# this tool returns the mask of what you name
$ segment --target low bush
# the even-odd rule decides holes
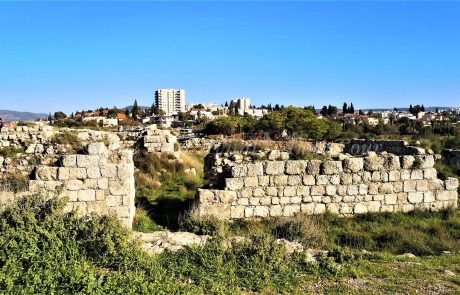
[[[78,136],[76,134],[69,131],[65,131],[63,132],[57,133],[52,137],[50,142],[54,144],[63,145],[70,147],[71,149],[70,153],[73,152],[77,152],[81,150],[82,148],[82,143]]]
[[[24,153],[25,149],[22,147],[17,148],[7,147],[2,147],[4,148],[0,148],[0,157],[7,158],[14,158],[17,154],[21,154]]]

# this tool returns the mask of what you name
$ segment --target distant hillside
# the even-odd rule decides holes
[[[47,118],[48,114],[41,113],[23,112],[14,111],[8,110],[0,110],[0,116],[3,120],[4,122],[19,121],[33,121],[37,119],[37,118],[42,119]]]

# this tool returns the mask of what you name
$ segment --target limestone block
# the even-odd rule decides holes
[[[88,143],[87,150],[89,155],[104,155],[107,153],[107,149],[104,143],[100,142],[94,142],[89,144]]]
[[[425,192],[428,191],[428,181],[426,180],[416,180],[416,187],[417,191],[421,192]]]
[[[363,214],[368,212],[368,208],[365,204],[361,203],[358,203],[354,205],[353,212],[356,214]]]
[[[280,151],[278,150],[271,150],[268,154],[268,160],[273,161],[280,159],[281,155]]]
[[[45,189],[45,181],[39,180],[30,180],[29,183],[29,190],[33,192],[37,192],[41,191]]]
[[[383,169],[384,167],[384,157],[374,156],[371,155],[371,156],[364,157],[364,164],[363,166],[366,171],[378,171]]]
[[[348,215],[353,213],[353,208],[348,204],[340,204],[340,214]]]
[[[77,166],[81,168],[96,167],[98,166],[99,160],[99,156],[95,155],[77,155]]]
[[[329,177],[328,175],[317,175],[316,178],[316,184],[319,185],[325,185],[330,184]]]
[[[289,204],[290,202],[290,197],[280,197],[280,199],[279,203],[282,204]]]
[[[258,186],[258,177],[245,177],[244,180],[244,186],[247,187],[254,187]]]
[[[108,214],[108,209],[104,201],[97,201],[95,202],[89,202],[87,205],[87,212],[89,213],[93,213],[101,215]]]
[[[334,185],[327,185],[326,188],[326,195],[331,196],[332,196],[336,195],[337,189],[338,188]]]
[[[363,177],[359,174],[354,173],[353,175],[352,173],[352,184],[359,184],[363,182],[362,178]]]
[[[412,170],[411,175],[411,179],[414,180],[419,180],[423,179],[423,170],[419,169],[414,169],[416,170]]]
[[[282,216],[282,207],[279,205],[273,205],[275,206],[271,206],[269,210],[270,212],[270,216],[276,217],[278,216]]]
[[[269,210],[267,206],[256,206],[254,210],[254,216],[259,217],[267,217],[269,214]]]
[[[310,160],[309,162],[308,160],[306,172],[309,175],[316,175],[320,173],[321,160]]]
[[[130,189],[129,184],[127,181],[117,180],[110,180],[109,183],[109,190],[110,194],[115,195],[124,195],[129,193]]]
[[[350,195],[354,196],[359,194],[359,189],[357,185],[349,185],[347,188],[347,194]]]
[[[262,197],[261,196],[260,201],[259,199],[261,205],[267,206],[271,204],[272,203],[272,199],[270,197],[266,196]]]
[[[255,205],[259,205],[260,201],[260,198],[256,197],[252,197],[250,198],[249,199],[249,204],[253,206]]]
[[[84,179],[83,182],[83,189],[95,189],[99,188],[97,186],[97,179]]]
[[[380,183],[369,183],[368,186],[368,193],[372,195],[378,194],[379,190]]]
[[[45,181],[45,188],[46,190],[54,193],[57,192],[62,185],[62,182],[58,181]]]
[[[97,180],[97,188],[100,189],[104,190],[108,189],[108,179],[106,178],[101,178]]]
[[[404,169],[411,169],[415,160],[414,156],[409,155],[405,155],[403,156],[402,157],[402,162],[401,167]]]
[[[291,197],[290,202],[292,204],[300,204],[302,201],[302,197],[298,196],[293,196],[295,197]]]
[[[406,192],[415,192],[416,190],[416,181],[412,180],[407,180],[403,182],[403,191]]]
[[[428,180],[428,188],[431,192],[432,191],[444,189],[445,185],[444,186],[444,181],[440,179],[430,179],[432,180]]]
[[[413,204],[421,203],[423,200],[424,195],[423,192],[409,192],[408,195],[408,201]]]
[[[399,156],[391,155],[391,154],[386,156],[384,161],[384,165],[387,170],[397,170],[401,169],[400,159]]]
[[[259,186],[269,186],[270,184],[270,177],[268,176],[259,176],[258,179]]]
[[[239,190],[243,188],[244,184],[244,178],[226,178],[225,181],[225,188],[229,190]]]
[[[251,217],[253,217],[254,211],[253,213],[254,209],[251,207],[246,207],[244,211],[245,215],[246,218]]]
[[[300,204],[296,204],[294,205],[288,205],[284,206],[283,211],[283,216],[292,216],[299,212],[300,212]]]
[[[372,172],[371,180],[375,182],[378,182],[382,180],[381,177],[382,173],[381,175],[380,171],[376,171]]]
[[[401,180],[401,171],[399,170],[393,170],[388,172],[388,180],[391,181],[397,181]]]
[[[393,191],[393,184],[391,183],[381,183],[380,187],[379,188],[379,193],[381,194],[385,194],[392,193]]]
[[[415,168],[420,169],[431,168],[433,167],[435,163],[435,159],[434,155],[416,155],[415,158],[414,166],[418,166]]]
[[[343,197],[339,196],[335,195],[337,196],[332,196],[331,198],[331,202],[336,203],[340,203],[342,201]]]
[[[91,168],[87,168],[87,177],[89,178],[96,179],[101,177],[101,173],[99,168],[97,167],[89,167]],[[122,177],[125,178],[127,178],[126,177]],[[130,176],[126,176],[128,177]]]
[[[385,204],[388,205],[395,205],[397,202],[397,195],[395,194],[389,194],[385,195]]]
[[[346,173],[344,173],[340,175],[340,183],[344,185],[351,184],[352,184],[353,180],[352,174]]]
[[[80,190],[83,188],[83,181],[74,179],[72,180],[68,180],[64,182],[64,186],[67,190],[71,191],[75,191]]]
[[[340,185],[338,186],[337,187],[337,194],[340,196],[345,196],[347,193],[347,189],[348,189],[346,185]]]
[[[321,169],[320,171],[324,174],[329,175],[341,173],[343,171],[342,162],[343,161],[334,161],[328,160],[321,164]]]
[[[436,191],[436,199],[440,201],[446,201],[455,200],[459,197],[457,197],[457,192],[455,191]]]
[[[81,201],[86,202],[95,201],[96,199],[96,197],[95,190],[89,189],[85,190],[82,190],[78,191],[78,200]]]
[[[345,172],[349,172],[353,173],[354,172],[358,172],[363,170],[364,164],[363,158],[348,158],[343,161],[343,171]]]
[[[326,204],[315,204],[314,209],[314,214],[322,214],[326,213]]]
[[[289,160],[290,157],[288,152],[281,152],[280,155],[280,159],[283,160]]]
[[[378,201],[371,201],[367,203],[368,212],[379,212],[381,207],[381,203]]]
[[[312,186],[310,190],[310,194],[312,195],[316,195],[316,196],[320,195],[324,195],[325,193],[325,186],[319,185],[315,186]]]
[[[340,176],[338,175],[333,175],[329,176],[330,183],[334,185],[336,185],[340,184]]]
[[[272,197],[271,199],[271,203],[274,205],[276,205],[280,204],[280,198],[278,197]]]
[[[307,166],[309,162],[308,161],[294,160],[289,160],[291,161],[286,161],[286,173],[292,175],[297,175],[304,174],[306,171]]]
[[[125,179],[131,177],[134,173],[134,165],[130,164],[119,164],[117,167],[117,174],[118,178],[123,179]],[[88,176],[89,174],[89,169],[91,168],[88,168]]]
[[[65,155],[61,157],[62,166],[67,167],[77,167],[77,155]]]
[[[333,214],[339,214],[340,212],[340,205],[336,203],[330,203],[326,204],[326,211]]]
[[[56,167],[38,166],[35,173],[37,181],[38,180],[56,180],[58,179],[57,174],[58,172],[58,168]]]
[[[288,185],[293,186],[297,186],[302,184],[302,176],[298,175],[289,175],[288,178]]]
[[[249,205],[249,199],[247,198],[240,198],[237,200],[237,204],[240,205],[246,206]]]
[[[435,201],[435,196],[433,192],[427,191],[429,192],[424,192],[424,195],[423,202],[428,203],[430,203]]]
[[[394,206],[392,205],[382,205],[380,209],[380,212],[394,212]]]
[[[259,163],[254,163],[246,164],[247,168],[247,176],[262,176],[264,175],[264,171],[262,162],[257,162]]]
[[[283,161],[273,161],[271,162],[266,162],[265,165],[265,173],[268,175],[283,175],[285,170],[285,162]]]
[[[113,164],[107,164],[109,165],[101,166],[100,168],[101,176],[105,178],[116,178],[117,176],[117,166]]]
[[[245,217],[244,210],[245,210],[245,206],[232,206],[231,209],[231,218],[240,219]]]
[[[401,170],[401,180],[409,180],[411,177],[411,170]]]
[[[424,179],[436,179],[437,177],[437,172],[435,168],[425,168],[427,169],[423,169],[423,173]]]
[[[61,196],[67,197],[69,202],[77,202],[78,200],[78,191],[68,191],[64,190],[63,192],[62,190]],[[73,205],[72,208],[73,210]]]
[[[96,190],[96,200],[100,201],[105,199],[105,193],[107,193],[103,190]],[[124,205],[126,205],[125,203]]]
[[[87,178],[87,172],[85,168],[69,168],[69,179],[83,179]]]
[[[358,187],[358,194],[363,195],[368,194],[368,185],[366,184],[359,184]]]
[[[306,185],[314,185],[316,184],[316,180],[314,176],[312,175],[304,175],[303,178],[303,184]]]
[[[312,196],[304,196],[302,201],[305,203],[309,203],[314,201],[313,200]]]
[[[459,184],[458,179],[456,178],[450,177],[444,181],[446,190],[456,190],[458,188]]]
[[[234,191],[218,191],[218,197],[220,202],[222,203],[231,204],[237,200],[237,193]]]
[[[265,189],[265,193],[269,196],[276,196],[278,195],[278,191],[276,187],[266,187]]]
[[[264,188],[259,187],[255,187],[253,191],[253,196],[257,197],[261,197],[265,195],[265,193]]]
[[[248,172],[248,167],[245,165],[233,165],[235,166],[231,166],[230,171],[230,176],[233,178],[243,177],[247,176]]]
[[[64,167],[60,167],[59,169],[58,167],[58,179],[61,180],[68,180],[70,175],[70,171],[69,168]]]
[[[392,183],[393,185],[393,191],[394,193],[398,193],[403,191],[403,182],[401,181],[397,181]]]
[[[287,185],[288,181],[288,176],[286,175],[278,175],[273,177],[273,184],[276,186],[282,186]]]
[[[284,189],[284,196],[287,197],[291,197],[296,195],[296,187],[290,186],[286,186]]]

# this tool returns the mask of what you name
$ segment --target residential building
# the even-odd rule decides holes
[[[159,110],[163,111],[168,115],[172,114],[176,114],[180,112],[185,112],[185,90],[167,89],[158,89],[155,93],[155,104]]]

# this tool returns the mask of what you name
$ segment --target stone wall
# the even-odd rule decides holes
[[[54,167],[41,165],[36,167],[29,181],[29,188],[27,192],[16,193],[0,191],[0,202],[3,206],[26,194],[30,195],[38,193],[47,197],[68,197],[69,201],[66,210],[76,209],[82,215],[93,213],[100,214],[113,214],[123,222],[127,227],[131,228],[135,212],[134,200],[135,196],[133,150],[109,150],[102,141],[88,144],[85,154],[63,155]]]
[[[199,215],[213,215],[219,218],[243,218],[277,216],[291,216],[300,212],[307,214],[320,214],[328,212],[345,216],[369,212],[407,212],[415,209],[434,210],[457,206],[457,196],[458,179],[450,178],[444,181],[437,178],[437,171],[433,166],[435,162],[435,155],[413,155],[398,156],[384,153],[380,155],[371,152],[367,157],[348,157],[343,155],[340,160],[295,160],[255,161],[251,163],[236,163],[227,161],[222,170],[223,181],[220,186],[198,190],[195,209]]]
[[[358,139],[354,139],[345,145],[343,152],[353,155],[364,155],[369,152],[378,152],[376,153],[387,152],[392,153],[398,155],[406,155],[425,154],[425,150],[423,149],[407,145],[407,142],[400,140],[372,140]]]

